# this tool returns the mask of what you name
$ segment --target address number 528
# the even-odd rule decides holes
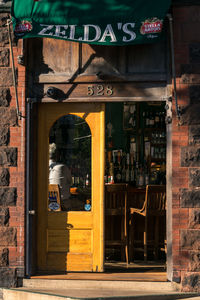
[[[89,85],[87,88],[87,95],[90,96],[112,96],[113,94],[113,88],[112,86],[108,86],[98,85],[97,86]]]

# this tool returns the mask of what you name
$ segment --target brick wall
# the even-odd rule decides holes
[[[175,56],[177,75],[177,82],[178,102],[182,109],[181,125],[178,125],[175,113],[175,105],[173,109],[173,131],[172,135],[173,151],[172,155],[173,181],[172,217],[173,237],[173,280],[182,284],[183,291],[200,290],[200,37],[199,33],[200,23],[200,6],[188,6],[182,7],[178,6],[173,8],[175,45]],[[12,77],[11,61],[6,22],[9,14],[1,13],[0,18],[0,242],[0,286],[16,286],[17,279],[24,276],[24,225],[25,157],[25,118],[17,121],[15,98]],[[25,68],[16,63],[18,79],[18,91],[21,116],[25,116]],[[22,42],[18,42],[17,48],[14,43],[15,63],[18,55],[22,54]]]
[[[24,207],[25,163],[25,117],[18,121],[16,110],[16,105],[12,74],[11,59],[8,35],[8,29],[6,24],[9,17],[8,13],[0,13],[0,287],[7,286],[17,286],[17,279],[24,276]],[[24,92],[25,72],[23,67],[16,65],[18,81],[18,90],[20,109],[24,117],[25,113],[24,108],[25,106],[25,94]],[[16,46],[15,42],[13,49],[16,61],[17,55],[21,54],[22,48],[20,44]]]
[[[200,291],[200,37],[199,33],[200,23],[200,6],[184,6],[182,7],[174,7],[173,11],[175,44],[175,57],[177,76],[177,83],[178,103],[182,108],[181,124],[179,126],[174,111],[173,120],[172,147],[173,189],[172,211],[173,241],[173,280],[181,284],[184,291]]]

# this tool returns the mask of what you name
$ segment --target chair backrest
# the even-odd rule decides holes
[[[139,188],[131,186],[129,186],[128,189],[128,204],[130,208],[134,208],[141,209],[143,208],[145,202],[146,188]]]
[[[49,184],[48,197],[48,209],[51,211],[59,211],[61,210],[60,201],[60,189],[58,184]]]
[[[106,211],[115,210],[115,209],[117,210],[124,209],[127,204],[127,188],[126,184],[118,184],[112,185],[106,185],[105,188],[105,209]]]
[[[153,215],[160,215],[165,213],[166,207],[166,186],[164,185],[147,185],[146,189],[145,208],[146,214]]]

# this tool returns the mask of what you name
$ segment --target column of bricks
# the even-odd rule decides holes
[[[10,15],[6,13],[1,13],[0,16],[0,286],[4,287],[16,286],[19,278],[24,276],[24,216],[25,168],[25,117],[18,121],[16,110],[16,102],[13,84],[11,53],[9,43],[8,28],[6,24],[8,19],[10,19]],[[22,111],[22,115],[25,115],[25,75],[24,68],[17,65],[17,57],[22,50],[22,45],[17,45],[12,35],[13,45],[13,50],[15,58],[15,65],[16,69],[20,110]]]
[[[173,149],[172,158],[173,177],[172,179],[173,187],[172,212],[173,244],[172,252],[173,254],[173,280],[181,285],[183,291],[199,291],[200,287],[200,191],[200,38],[199,34],[200,20],[200,5],[196,6],[187,6],[177,7],[173,9],[175,44],[175,57],[177,76],[177,89],[178,103],[181,108],[181,116],[180,125],[177,120],[175,112],[175,104],[173,107],[173,121],[172,144]]]

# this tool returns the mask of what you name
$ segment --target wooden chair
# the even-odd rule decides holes
[[[160,185],[146,185],[146,191],[145,196],[142,208],[129,207],[130,214],[129,229],[129,250],[131,260],[133,258],[133,252],[142,250],[144,253],[144,261],[147,261],[147,251],[148,247],[153,248],[154,252],[154,257],[156,261],[158,258],[158,250],[165,250],[165,228],[163,229],[164,233],[163,236],[162,241],[159,240],[160,234],[159,230],[160,226],[159,222],[160,218],[165,218],[166,212],[166,186]],[[134,216],[137,214],[144,218],[143,227],[143,248],[136,247],[136,242],[134,239],[135,234],[137,230],[134,223]],[[151,241],[149,238],[149,234],[151,230],[151,235],[155,235]],[[149,221],[151,216],[151,220],[152,228]]]
[[[49,184],[48,197],[48,210],[51,211],[59,211],[61,210],[60,193],[60,189],[58,184]]]
[[[105,186],[105,248],[112,248],[120,247],[122,260],[124,260],[128,263],[129,259],[128,254],[128,235],[127,231],[128,227],[127,222],[127,184],[113,184]]]

